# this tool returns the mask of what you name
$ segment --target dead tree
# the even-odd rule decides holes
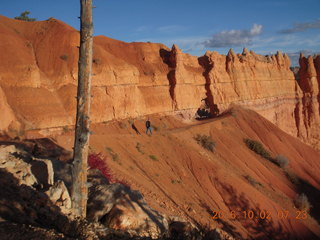
[[[72,176],[73,180],[72,191],[72,206],[75,214],[84,218],[86,217],[86,208],[88,195],[87,182],[87,162],[89,146],[89,142],[90,110],[91,86],[92,58],[92,47],[93,41],[92,37],[93,33],[92,12],[92,0],[80,0],[81,10],[80,41],[80,46],[78,68],[78,78],[77,101],[77,109],[75,133],[74,148],[74,154]]]

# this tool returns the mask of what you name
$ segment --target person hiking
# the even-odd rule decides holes
[[[148,131],[150,131],[150,135],[152,135],[152,129],[150,120],[148,117],[148,120],[146,122],[146,133],[148,136]]]

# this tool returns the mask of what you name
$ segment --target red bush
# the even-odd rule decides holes
[[[107,159],[100,153],[96,154],[97,153],[90,153],[88,157],[88,164],[91,169],[97,169],[101,171],[101,172],[106,178],[109,182],[109,183],[113,183],[114,181],[114,179],[111,173],[111,171],[109,167],[108,167],[106,163]]]
[[[96,154],[97,153],[90,153],[88,157],[88,164],[91,169],[97,169],[101,171],[101,172],[106,178],[110,184],[113,183],[119,183],[124,185],[128,187],[130,187],[129,183],[125,180],[124,179],[120,180],[114,177],[112,174],[110,169],[107,165],[107,158],[105,157],[100,153]]]

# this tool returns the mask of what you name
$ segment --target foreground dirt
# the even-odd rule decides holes
[[[152,136],[145,135],[144,119],[129,120],[104,124],[92,125],[93,133],[91,137],[91,151],[101,153],[106,156],[106,161],[117,181],[126,182],[131,188],[140,190],[143,194],[149,205],[163,214],[180,216],[198,225],[215,227],[219,227],[238,238],[271,239],[288,239],[292,237],[299,239],[316,239],[320,238],[319,215],[319,208],[317,202],[319,198],[320,180],[319,172],[320,168],[320,153],[285,133],[253,111],[236,108],[229,113],[215,119],[193,122],[185,122],[179,117],[150,116],[154,127],[154,132]],[[289,160],[288,168],[282,168],[265,159],[248,149],[243,141],[244,137],[260,141],[270,152],[273,157],[280,154],[286,156]],[[293,200],[298,194],[303,192],[307,195],[312,205],[311,215],[307,215],[294,207]],[[194,138],[198,133],[211,136],[216,145],[213,153],[198,145]],[[54,138],[58,143],[66,148],[71,149],[73,142],[71,129]],[[285,174],[290,171],[299,184],[293,184]]]

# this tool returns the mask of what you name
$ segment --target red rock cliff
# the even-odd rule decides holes
[[[175,45],[170,49],[161,44],[143,43],[126,43],[98,35],[94,40],[92,122],[101,122],[117,119],[142,116],[147,114],[160,113],[168,114],[179,113],[192,117],[200,106],[208,105],[213,113],[222,113],[232,104],[244,105],[255,110],[287,132],[318,148],[320,147],[319,140],[319,91],[320,57],[301,58],[300,81],[296,81],[291,70],[288,56],[279,52],[273,56],[263,56],[244,50],[242,54],[235,54],[231,49],[227,56],[209,51],[200,58],[184,53]],[[4,116],[0,124],[0,130],[20,135],[22,130],[55,128],[74,124],[75,114],[79,32],[56,19],[38,22],[26,22],[0,17],[0,101],[0,108]]]
[[[298,130],[297,135],[306,142],[315,147],[319,149],[320,129],[320,94],[319,90],[320,82],[320,55],[314,57],[310,56],[307,58],[301,55],[299,60],[300,64],[299,75],[298,83],[303,92],[302,98],[297,105],[296,110],[297,126],[299,126]]]

